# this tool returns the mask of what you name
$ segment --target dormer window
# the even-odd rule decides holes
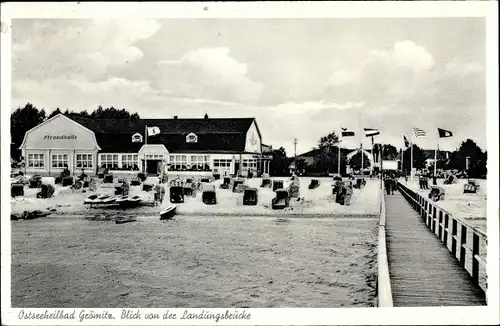
[[[137,143],[137,142],[141,143],[143,140],[143,136],[139,133],[137,133],[132,136],[132,142]]]
[[[196,134],[192,133],[191,133],[186,136],[186,143],[197,143],[197,141],[198,139]]]

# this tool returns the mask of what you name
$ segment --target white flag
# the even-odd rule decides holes
[[[426,132],[422,129],[414,127],[413,129],[415,137],[426,137]]]
[[[148,136],[152,136],[156,135],[160,133],[160,131],[159,127],[149,127],[147,128]]]

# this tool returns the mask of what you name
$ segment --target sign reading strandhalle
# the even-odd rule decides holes
[[[54,135],[56,136],[50,135],[45,135],[44,139],[47,140],[73,140],[77,139],[77,136],[73,134],[74,135]]]

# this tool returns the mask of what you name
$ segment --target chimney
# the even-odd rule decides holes
[[[174,117],[174,120],[177,120],[178,118],[178,116],[176,114]]]
[[[209,118],[207,113],[206,115],[205,113],[204,119],[208,119]]]

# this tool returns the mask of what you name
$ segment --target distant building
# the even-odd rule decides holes
[[[71,118],[58,114],[26,132],[21,148],[26,164],[26,172],[51,175],[60,173],[66,167],[73,173],[81,173],[82,169],[88,174],[94,174],[100,167],[121,171],[145,171],[156,174],[162,165],[166,165],[169,171],[175,171],[180,174],[184,172],[232,174],[240,174],[245,175],[250,171],[255,174],[268,173],[270,164],[269,151],[272,147],[262,144],[262,136],[255,118],[223,118],[181,119],[142,119],[132,120]],[[145,131],[146,127],[158,127],[158,134],[148,137],[146,144]]]
[[[429,167],[434,165],[435,154],[435,150],[424,149],[423,152],[426,159],[425,162],[426,162],[426,166]],[[437,160],[439,161],[443,160],[445,161],[449,160],[451,152],[449,151],[443,151],[441,150],[437,152]]]
[[[292,161],[289,167],[291,173],[297,170],[297,162],[300,160],[304,162],[304,169],[306,170],[310,169],[314,166],[315,162],[315,158],[320,155],[320,149],[314,149],[299,155],[294,159]],[[343,157],[347,157],[348,160],[357,153],[360,149],[354,149],[340,148],[342,158]],[[363,149],[364,154],[367,156],[370,163],[370,170],[376,166],[376,161],[374,161],[372,156],[371,149]],[[334,151],[338,151],[337,147]],[[336,172],[335,170],[330,172]],[[297,171],[300,172],[305,172],[303,171]]]

